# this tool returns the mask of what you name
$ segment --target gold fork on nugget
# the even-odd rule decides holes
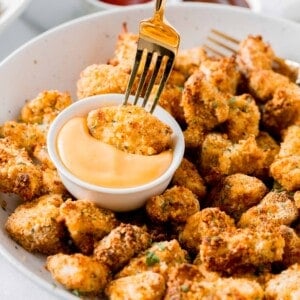
[[[236,54],[237,52],[236,47],[240,44],[239,40],[225,33],[215,29],[212,29],[207,39],[209,43],[204,44],[204,48],[210,51],[219,56],[225,56],[232,53]],[[275,57],[275,62],[278,66],[284,69],[288,68],[291,73],[295,83],[299,85],[300,83],[300,63],[291,60],[285,59],[279,57]]]
[[[149,19],[141,21],[139,27],[139,35],[135,60],[128,83],[123,104],[127,104],[134,85],[137,77],[138,82],[133,103],[134,105],[137,104],[139,98],[143,93],[143,101],[141,105],[147,109],[151,113],[153,112],[173,67],[180,41],[180,34],[164,19],[164,13],[166,0],[156,0],[154,16]],[[154,95],[153,99],[151,94],[153,87],[158,82],[158,86]],[[147,105],[150,95],[152,101]]]

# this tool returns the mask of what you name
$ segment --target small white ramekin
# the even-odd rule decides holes
[[[47,146],[50,157],[57,169],[63,183],[69,192],[77,199],[88,199],[100,206],[115,211],[128,211],[141,208],[150,197],[162,193],[167,187],[171,180],[174,173],[180,164],[184,155],[185,145],[182,130],[174,118],[166,111],[159,106],[156,107],[153,114],[172,128],[173,156],[172,162],[166,172],[156,179],[146,184],[139,186],[127,188],[113,188],[103,187],[86,182],[76,177],[65,167],[60,158],[57,149],[57,136],[60,130],[66,122],[72,118],[82,116],[86,116],[88,112],[94,109],[105,106],[119,105],[123,102],[124,94],[103,94],[80,100],[76,102],[61,112],[53,122],[50,127],[47,138]],[[81,146],[74,141],[74,147],[79,147]]]

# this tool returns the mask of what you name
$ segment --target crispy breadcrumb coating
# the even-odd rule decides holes
[[[63,201],[61,195],[51,194],[53,195],[45,195],[28,202],[19,205],[15,210],[8,218],[5,224],[5,228],[10,236],[25,249],[30,252],[35,252],[45,254],[54,254],[64,250],[64,245],[62,241],[65,235],[65,233],[63,225],[57,221],[59,214],[59,208]]]
[[[48,168],[54,170],[56,170],[55,166],[51,159],[50,158],[47,147],[47,145],[42,145],[36,145],[32,154],[33,157],[36,162],[40,165],[43,170]]]
[[[179,264],[187,262],[187,252],[181,248],[177,240],[173,240],[154,243],[152,246],[141,253],[136,257],[130,260],[130,262],[115,276],[118,278],[137,274],[146,271],[152,271],[161,274],[166,280],[169,269]]]
[[[207,58],[207,54],[204,48],[202,47],[194,47],[196,48],[192,48],[181,50],[179,50],[177,55],[175,59],[174,68],[174,70],[178,70],[180,72],[184,75],[186,79],[196,71],[199,69],[200,64],[203,60]]]
[[[266,285],[265,292],[265,298],[268,300],[282,299],[287,300],[295,300],[300,298],[300,264],[295,264],[278,274],[273,276],[273,278],[268,281]]]
[[[285,242],[279,231],[278,227],[260,227],[260,231],[255,228],[238,228],[234,231],[223,231],[217,236],[205,237],[202,241],[199,250],[200,259],[209,270],[220,272],[224,274],[232,274],[241,267],[253,266],[258,267],[261,265],[272,262],[280,261],[283,255]]]
[[[23,148],[30,153],[32,153],[37,145],[45,145],[46,141],[46,135],[45,133],[38,124],[30,124],[22,123],[14,121],[6,121],[0,128],[0,136],[9,139],[15,143],[19,148]]]
[[[254,136],[250,136],[244,140],[240,140],[236,143],[231,142],[226,136],[219,133],[209,133],[206,137],[203,143],[200,155],[200,170],[206,181],[210,183],[218,181],[225,176],[237,173],[242,173],[247,175],[251,175],[264,167],[263,164],[265,156],[263,151],[257,144]]]
[[[105,290],[106,296],[111,300],[124,300],[122,299],[131,300],[157,300],[164,299],[165,285],[165,280],[163,276],[157,273],[150,271],[145,271],[143,272],[114,280],[109,283]]]
[[[277,73],[269,69],[265,70],[263,69],[261,70],[256,70],[250,73],[248,85],[249,85],[249,90],[252,95],[261,102],[265,103],[273,97],[277,89],[291,84],[290,79],[285,76]]]
[[[151,242],[150,236],[144,228],[135,225],[127,224],[122,223],[114,229],[106,236],[95,245],[94,253],[94,257],[98,260],[107,265],[111,270],[116,271],[122,268],[125,264],[129,262],[131,258],[138,254],[150,246]]]
[[[42,180],[41,193],[44,194],[56,194],[67,195],[68,193],[67,189],[65,187],[62,182],[60,177],[56,169],[46,168],[42,170]]]
[[[123,69],[122,67],[105,64],[94,64],[89,66],[88,66],[80,73],[80,77],[77,82],[77,95],[78,99],[80,99],[100,94],[115,93],[125,93],[130,72]]]
[[[229,112],[228,119],[225,124],[227,134],[230,140],[237,142],[242,139],[247,139],[250,135],[257,136],[259,132],[259,128],[260,114],[259,109],[255,102],[254,98],[248,94],[244,94],[239,96],[233,96],[228,100],[229,106]]]
[[[49,271],[55,280],[63,285],[66,289],[70,290],[79,294],[88,295],[99,295],[107,284],[110,275],[107,267],[100,262],[88,256],[78,253],[70,255],[59,253],[48,257],[46,263],[46,267]]]
[[[237,67],[236,61],[234,56],[229,57],[208,57],[201,61],[200,67],[200,71],[205,75],[205,79],[223,93],[228,93],[233,95],[236,94],[239,82],[241,75]]]
[[[270,132],[278,135],[281,131],[285,129],[289,126],[295,124],[300,125],[300,88],[295,84],[291,84],[281,87],[277,88],[274,94],[272,99],[267,102],[263,108],[262,119],[263,124],[268,130]]]
[[[200,299],[209,300],[213,299],[218,300],[237,300],[235,299],[246,300],[252,299],[258,300],[262,300],[264,295],[262,287],[256,281],[243,278],[223,278],[219,277],[209,280],[205,278],[196,266],[187,264],[183,264],[176,267],[171,270],[167,284],[167,291],[164,299],[167,300],[177,299],[188,300],[196,300]]]
[[[298,210],[293,200],[285,191],[281,192],[269,191],[265,196],[259,204],[250,208],[244,213],[242,215],[239,221],[238,226],[243,227],[263,227],[266,225],[270,224],[273,226],[286,225],[290,225],[299,216]]]
[[[152,155],[161,153],[163,151],[170,149],[172,144],[172,129],[167,125],[141,107],[133,105],[123,105],[121,106],[115,106],[103,107],[89,112],[87,119],[87,125],[92,136],[121,150],[129,153],[147,155]]]
[[[179,236],[180,241],[186,248],[195,253],[197,253],[200,245],[203,240],[208,237],[218,236],[221,232],[226,231],[232,231],[235,227],[234,220],[224,212],[217,208],[208,207],[194,214],[188,218],[186,223],[182,231]]]
[[[227,100],[228,96],[220,92],[216,86],[206,80],[205,75],[199,71],[189,77],[184,86],[182,97],[182,106],[184,111],[184,115],[186,119],[187,125],[192,127],[203,128],[203,130],[210,130],[228,119],[229,109],[228,101]],[[201,136],[199,136],[199,144],[200,146]],[[199,132],[195,132],[196,135]]]
[[[287,157],[295,155],[297,156],[300,155],[300,138],[299,140],[300,134],[300,125],[293,125],[288,127],[284,132],[283,130],[283,140],[281,144],[280,145],[280,150],[278,154],[279,159],[280,158]]]
[[[191,161],[186,158],[183,158],[180,165],[177,169],[172,179],[172,184],[175,185],[183,186],[189,189],[197,196],[198,200],[200,200],[204,198],[206,194],[206,188],[205,183],[203,179],[199,173],[195,165]]]
[[[6,138],[0,138],[0,191],[4,193],[13,193],[19,196],[24,200],[27,201],[40,194],[40,191],[42,179],[42,172],[38,167],[34,165],[26,150],[22,148],[18,148],[16,144]]]
[[[250,70],[267,69],[272,69],[272,65],[275,58],[275,54],[271,46],[262,39],[264,38],[260,35],[249,35],[240,42],[238,51],[237,56],[237,60],[242,71],[247,74]]]
[[[243,213],[251,207],[259,203],[265,195],[267,193],[268,189],[262,181],[255,177],[239,173],[235,173],[237,174],[230,175],[222,179],[217,185],[213,187],[209,194],[208,201],[209,206],[218,207],[236,220],[240,220],[239,219],[242,213]]]
[[[28,101],[23,107],[21,111],[20,120],[26,123],[30,123],[32,124],[36,123],[41,124],[50,124],[54,119],[62,110],[70,105],[72,101],[70,94],[66,92],[62,92],[55,90],[47,90],[49,91],[44,91],[38,94],[36,98]]]
[[[186,221],[188,217],[199,211],[200,207],[199,201],[193,192],[187,188],[183,186],[174,186],[166,190],[163,194],[151,197],[146,203],[146,210],[148,215],[152,221],[160,223],[167,222],[181,223]]]
[[[284,251],[282,261],[283,266],[287,268],[295,263],[300,263],[300,238],[294,229],[285,225],[281,225],[280,228],[280,232],[283,237],[285,241]]]
[[[114,213],[106,209],[98,207],[92,202],[86,199],[73,201],[69,199],[62,204],[60,208],[60,220],[63,221],[67,228],[73,241],[83,254],[91,254],[94,249],[94,243],[101,239],[117,226],[117,221]]]

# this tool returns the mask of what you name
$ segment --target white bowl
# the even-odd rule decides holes
[[[154,180],[148,183],[139,186],[126,188],[113,188],[103,187],[86,182],[73,175],[64,165],[61,160],[57,148],[57,135],[66,122],[75,117],[86,116],[89,111],[106,106],[120,105],[124,99],[124,95],[120,94],[104,94],[87,98],[76,102],[61,112],[51,125],[49,131],[47,141],[47,145],[50,157],[58,170],[60,176],[64,185],[69,191],[73,195],[78,199],[88,199],[94,202],[98,205],[105,208],[120,212],[133,210],[139,208],[145,204],[146,200],[155,195],[162,193],[167,187],[171,180],[174,173],[178,167],[183,157],[185,147],[183,134],[181,128],[172,116],[158,105],[155,109],[153,115],[166,124],[170,126],[173,132],[172,137],[172,144],[173,156],[172,161],[166,172]]]
[[[91,63],[105,62],[111,57],[115,47],[117,37],[122,27],[123,22],[127,22],[128,30],[137,32],[139,21],[152,15],[153,7],[138,6],[140,7],[125,7],[121,10],[108,10],[78,19],[54,29],[40,36],[19,49],[0,64],[0,97],[1,101],[0,118],[0,124],[4,121],[18,117],[20,109],[27,99],[33,99],[41,90],[54,88],[63,91],[69,91],[76,100],[76,83],[82,70]],[[300,28],[299,24],[289,21],[255,14],[248,9],[203,3],[193,3],[186,2],[168,6],[166,10],[167,19],[181,34],[181,48],[186,48],[198,46],[204,43],[211,28],[218,28],[240,39],[249,34],[262,34],[266,40],[270,42],[278,55],[291,59],[300,61]],[[11,213],[18,203],[14,198],[7,196],[7,205],[6,210],[0,209],[0,252],[22,272],[33,281],[46,288],[53,297],[48,299],[74,299],[74,296],[55,283],[48,271],[44,269],[45,258],[29,253],[20,247],[8,237],[4,227],[7,216]]]

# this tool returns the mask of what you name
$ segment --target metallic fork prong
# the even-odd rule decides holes
[[[209,34],[213,35],[217,37],[208,36],[207,39],[209,41],[215,46],[220,46],[220,50],[219,50],[214,47],[207,44],[203,44],[204,48],[217,55],[223,57],[227,55],[221,50],[226,50],[233,54],[237,54],[237,47],[240,43],[241,42],[237,39],[232,37],[227,34],[213,28]],[[279,64],[284,64],[289,67],[295,74],[295,83],[299,85],[300,83],[300,63],[286,59],[283,59],[279,57],[276,57],[274,61],[278,63]],[[235,48],[232,47],[233,44]],[[231,43],[230,45],[229,47],[229,43]]]
[[[164,9],[166,0],[156,0],[154,16],[150,19],[141,21],[139,28],[139,37],[137,45],[137,52],[134,65],[128,83],[123,104],[127,104],[136,78],[138,77],[140,68],[142,69],[134,99],[132,104],[138,104],[140,96],[144,93],[144,99],[141,105],[147,109],[150,105],[147,104],[151,95],[151,92],[158,76],[162,75],[159,81],[159,86],[153,102],[150,109],[151,114],[153,112],[162,91],[171,72],[178,49],[180,41],[180,37],[176,30],[164,19]],[[143,59],[142,53],[146,50],[148,54],[146,60],[143,66],[141,66],[141,62]],[[163,57],[168,57],[168,62],[165,66]]]
[[[152,105],[150,109],[150,113],[152,113],[154,110],[157,104],[161,94],[163,90],[169,76],[172,68],[173,62],[174,57],[167,57],[166,66],[162,77],[159,84],[158,89],[155,96],[154,97]]]
[[[141,61],[143,53],[143,51],[138,49],[136,53],[134,64],[133,68],[132,69],[131,73],[127,86],[124,100],[123,105],[126,105],[128,102],[129,97],[131,93],[132,87],[136,77]]]
[[[149,82],[145,93],[143,102],[142,107],[145,107],[147,103],[156,79],[161,66],[162,60],[162,56],[157,56],[154,69]]]
[[[147,75],[149,71],[150,65],[153,57],[153,53],[147,52],[146,55],[146,61],[143,67],[143,71],[141,76],[139,82],[135,95],[135,98],[133,104],[136,105],[141,94],[144,86]],[[146,50],[145,50],[143,51],[148,51]]]

